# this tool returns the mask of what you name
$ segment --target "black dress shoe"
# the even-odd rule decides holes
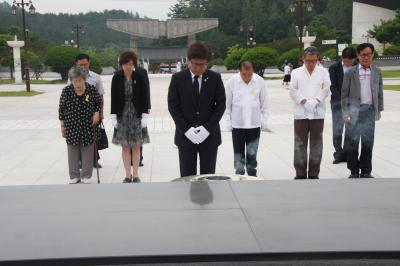
[[[309,176],[308,179],[319,179],[319,177],[317,176]]]
[[[132,179],[132,183],[140,183],[141,181],[139,177],[135,177]]]
[[[144,165],[141,160],[139,163],[139,167],[143,167]]]
[[[130,177],[126,177],[123,181],[123,183],[132,183],[132,178]]]
[[[93,167],[96,168],[102,168],[102,165],[101,164],[97,162],[97,165],[95,162]]]
[[[362,174],[364,173],[360,174],[360,178],[373,178],[375,177],[370,174]]]
[[[352,179],[355,178],[359,178],[359,174],[357,173],[352,173],[348,178]]]
[[[297,176],[293,178],[296,180],[300,180],[307,179],[307,177],[305,176]]]

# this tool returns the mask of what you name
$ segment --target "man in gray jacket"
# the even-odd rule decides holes
[[[383,87],[381,70],[372,64],[374,53],[374,46],[369,43],[362,43],[357,48],[357,53],[360,63],[345,73],[342,86],[341,99],[343,118],[349,131],[348,159],[347,166],[351,173],[350,178],[374,178],[371,174],[372,168],[372,153],[374,141],[375,120],[380,120],[383,109]],[[359,153],[358,149],[361,138],[361,148],[360,157],[358,158]]]

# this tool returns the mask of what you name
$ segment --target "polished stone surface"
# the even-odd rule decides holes
[[[38,259],[150,256],[162,255],[253,254],[272,253],[400,251],[400,199],[400,179],[376,179],[372,180],[334,180],[203,182],[81,185],[61,186],[54,185],[42,186],[0,186],[0,261]]]

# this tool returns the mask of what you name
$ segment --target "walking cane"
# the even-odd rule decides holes
[[[96,163],[97,179],[97,183],[100,184],[99,170],[98,163],[98,158],[99,160],[98,155],[97,144],[96,139],[97,141],[96,130],[96,125],[93,126],[94,134],[94,151]]]

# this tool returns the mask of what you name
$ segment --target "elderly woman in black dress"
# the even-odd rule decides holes
[[[122,146],[122,155],[125,171],[124,183],[136,183],[140,182],[138,171],[140,156],[140,146],[150,142],[147,127],[149,99],[148,87],[145,82],[145,77],[137,72],[135,68],[137,61],[137,57],[135,53],[131,51],[126,51],[120,55],[119,62],[122,69],[113,76],[111,88],[111,117],[114,128],[114,134],[112,142],[117,145]]]
[[[90,183],[93,170],[94,133],[93,127],[99,122],[100,100],[100,96],[95,87],[85,82],[87,77],[87,72],[82,67],[76,66],[69,69],[69,76],[71,83],[62,90],[59,106],[59,117],[62,136],[66,139],[68,154],[68,159],[70,183],[74,184],[82,182],[86,183]],[[80,170],[79,163],[80,159],[82,163],[82,170]]]

